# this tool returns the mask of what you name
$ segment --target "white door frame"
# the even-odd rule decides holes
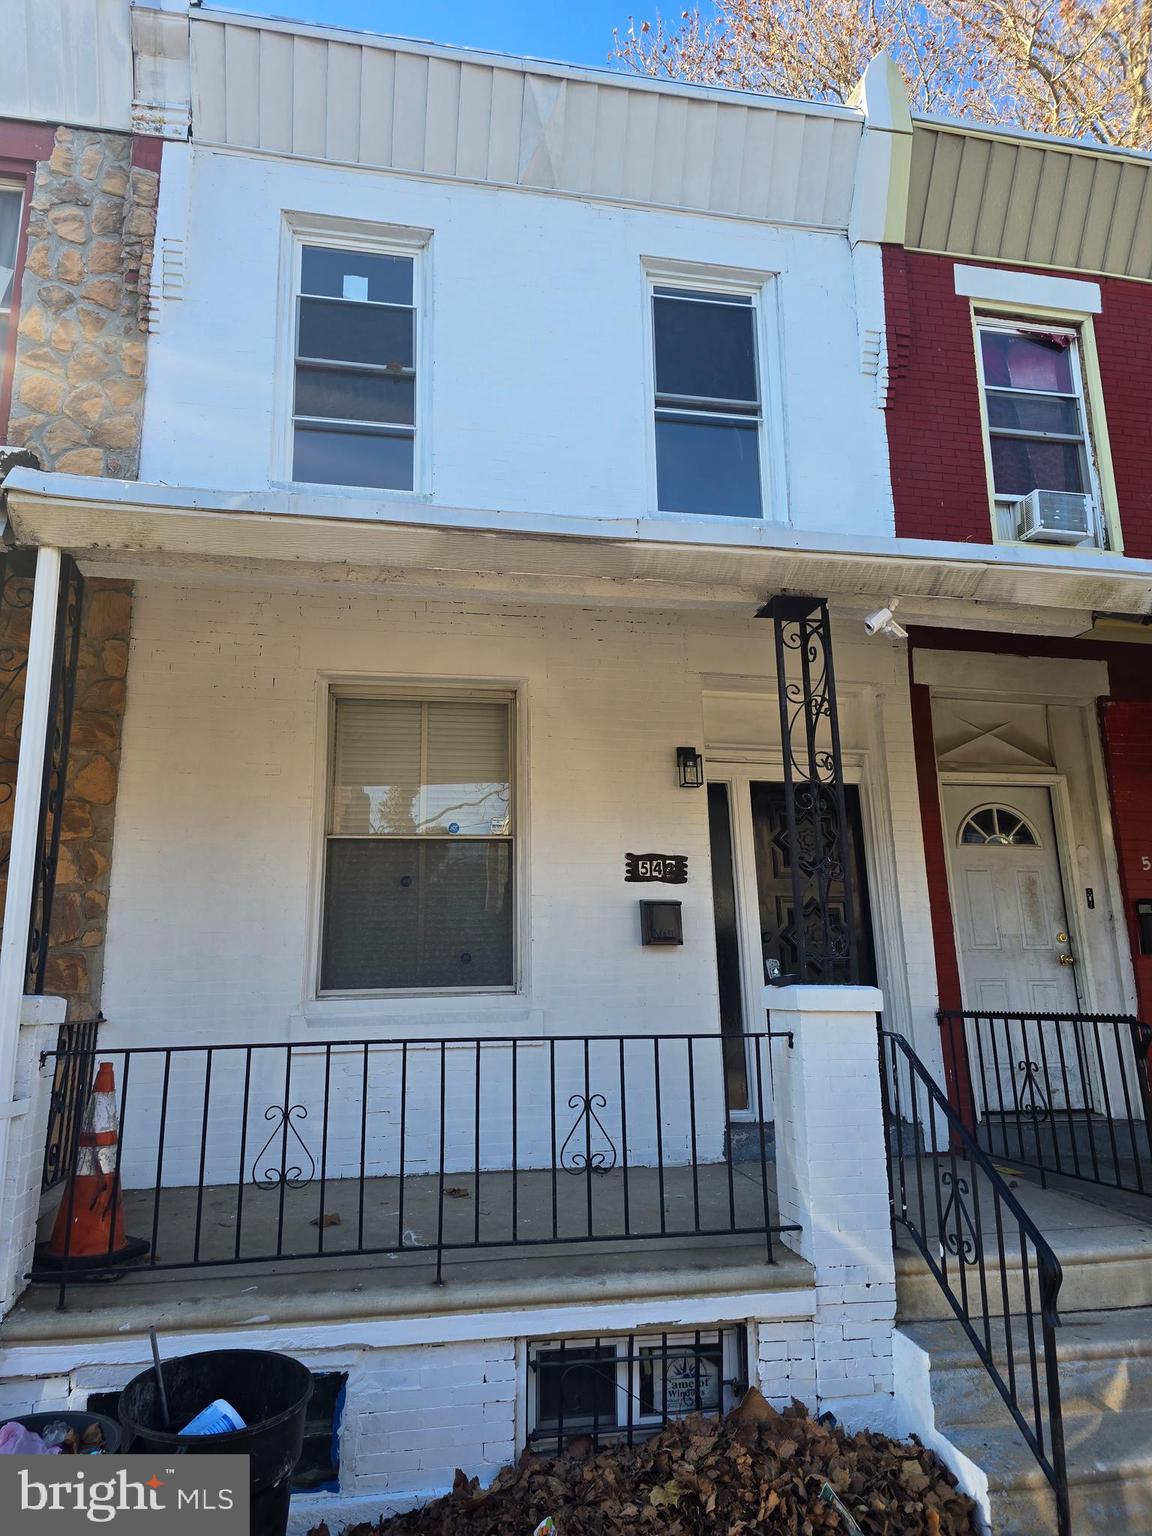
[[[1085,1013],[1096,1011],[1097,989],[1091,945],[1086,941],[1089,928],[1083,894],[1071,864],[1069,850],[1075,846],[1071,808],[1066,775],[1055,771],[1019,772],[1006,773],[993,770],[943,770],[938,773],[940,788],[970,785],[984,789],[997,789],[1010,805],[1013,786],[1048,788],[1056,843],[1056,855],[1066,916],[1074,936],[1076,963],[1073,976],[1080,1010]],[[943,825],[946,848],[946,863],[953,941],[965,1007],[971,1001],[967,995],[962,949],[956,916],[958,910],[952,854],[955,842],[954,829]]]
[[[742,1016],[745,1036],[763,1031],[766,1025],[763,1004],[764,977],[759,915],[759,898],[749,785],[755,782],[783,782],[783,756],[777,749],[721,749],[705,756],[705,782],[727,785],[731,823],[741,983]],[[895,893],[877,885],[874,849],[878,846],[867,751],[842,750],[844,782],[859,789],[865,871],[878,983],[883,990],[889,969],[885,952],[885,935],[897,932],[898,912],[890,913],[888,908],[897,906]],[[764,1084],[765,1119],[773,1118],[771,1079]],[[752,1109],[732,1112],[732,1120],[753,1120]]]

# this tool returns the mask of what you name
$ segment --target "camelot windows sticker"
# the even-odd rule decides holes
[[[21,1536],[71,1536],[101,1527],[151,1536],[161,1528],[166,1536],[191,1536],[211,1530],[214,1536],[249,1536],[249,1460],[241,1455],[199,1454],[165,1458],[163,1454],[89,1457],[0,1456],[0,1508],[18,1512],[14,1529]]]

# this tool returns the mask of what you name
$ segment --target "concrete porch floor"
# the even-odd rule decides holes
[[[198,1242],[201,1259],[243,1258],[240,1264],[162,1269],[144,1263],[114,1281],[69,1280],[65,1311],[58,1311],[59,1284],[35,1282],[0,1328],[0,1343],[95,1336],[155,1325],[175,1329],[418,1314],[665,1295],[778,1290],[812,1285],[811,1269],[773,1234],[771,1265],[764,1235],[730,1230],[764,1226],[763,1169],[756,1163],[717,1164],[663,1170],[632,1168],[627,1173],[628,1222],[624,1223],[625,1179],[622,1169],[593,1175],[531,1170],[508,1174],[464,1174],[446,1174],[442,1237],[445,1245],[481,1242],[492,1246],[447,1248],[441,1286],[434,1283],[439,1210],[439,1176],[406,1177],[402,1196],[397,1178],[364,1180],[362,1245],[360,1241],[361,1181],[328,1180],[322,1210],[340,1221],[321,1228],[319,1179],[300,1190],[281,1191],[245,1186],[239,1212],[236,1186],[207,1187],[199,1204],[195,1188],[161,1189],[156,1240],[157,1264],[188,1265]],[[151,1239],[155,1190],[128,1190],[123,1197],[128,1234]],[[769,1218],[777,1223],[773,1168],[769,1165]],[[509,1247],[515,1193],[515,1228],[526,1247]],[[352,1253],[357,1246],[379,1247],[379,1254]],[[625,1232],[627,1237],[608,1241],[597,1234]]]

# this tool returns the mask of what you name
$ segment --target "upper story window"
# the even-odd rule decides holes
[[[762,402],[756,336],[757,308],[752,294],[655,285],[652,291],[655,394],[655,432],[658,506],[662,512],[749,517],[762,517],[761,458]]]
[[[0,412],[3,412],[4,381],[7,375],[10,342],[14,345],[13,329],[14,325],[13,308],[15,293],[15,274],[22,222],[23,192],[21,187],[0,183]],[[0,429],[5,424],[0,414]]]
[[[978,321],[979,352],[998,536],[1009,539],[1025,538],[1051,542],[1100,542],[1102,520],[1092,455],[1079,337],[1075,329],[1047,324],[982,319]],[[1027,507],[1020,504],[1034,492],[1057,494],[1032,497]]]
[[[320,986],[323,992],[511,989],[514,983],[513,814],[511,771],[511,700],[507,695],[487,694],[453,698],[343,697],[335,699],[330,774]]]
[[[294,481],[412,491],[415,484],[417,317],[415,302],[415,257],[307,243],[301,247],[296,312],[292,477]]]

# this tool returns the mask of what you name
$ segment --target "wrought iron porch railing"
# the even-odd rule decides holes
[[[893,1221],[907,1230],[1053,1490],[1060,1536],[1070,1536],[1071,1528],[1056,1336],[1062,1268],[1049,1243],[906,1039],[879,1026],[879,1044]]]
[[[361,1255],[419,1256],[434,1263],[437,1283],[443,1279],[444,1255],[459,1251],[741,1236],[762,1239],[770,1263],[778,1224],[763,1125],[770,1034],[749,1038],[749,1096],[761,1136],[734,1141],[729,1130],[729,1078],[720,1034],[203,1045],[55,1051],[56,1069],[67,1080],[108,1061],[114,1069],[119,1130],[113,1175],[122,1188],[125,1233],[146,1243],[148,1255],[134,1262],[113,1249],[117,1237],[109,1223],[108,1251],[41,1253],[31,1278],[57,1282],[62,1306],[70,1279],[128,1272],[346,1259]],[[73,1136],[62,1202],[70,1244],[78,1144]]]
[[[47,1192],[61,1182],[72,1163],[78,1129],[82,1125],[94,1069],[94,1062],[100,1018],[64,1023],[59,1031],[52,1088],[50,1093],[49,1116],[42,1171],[42,1192]]]
[[[944,1060],[959,1109],[980,1143],[994,1157],[1038,1172],[1042,1182],[1055,1175],[1152,1197],[1152,1098],[1149,1081],[1152,1028],[1131,1015],[996,1013],[969,1011],[939,1013]]]

